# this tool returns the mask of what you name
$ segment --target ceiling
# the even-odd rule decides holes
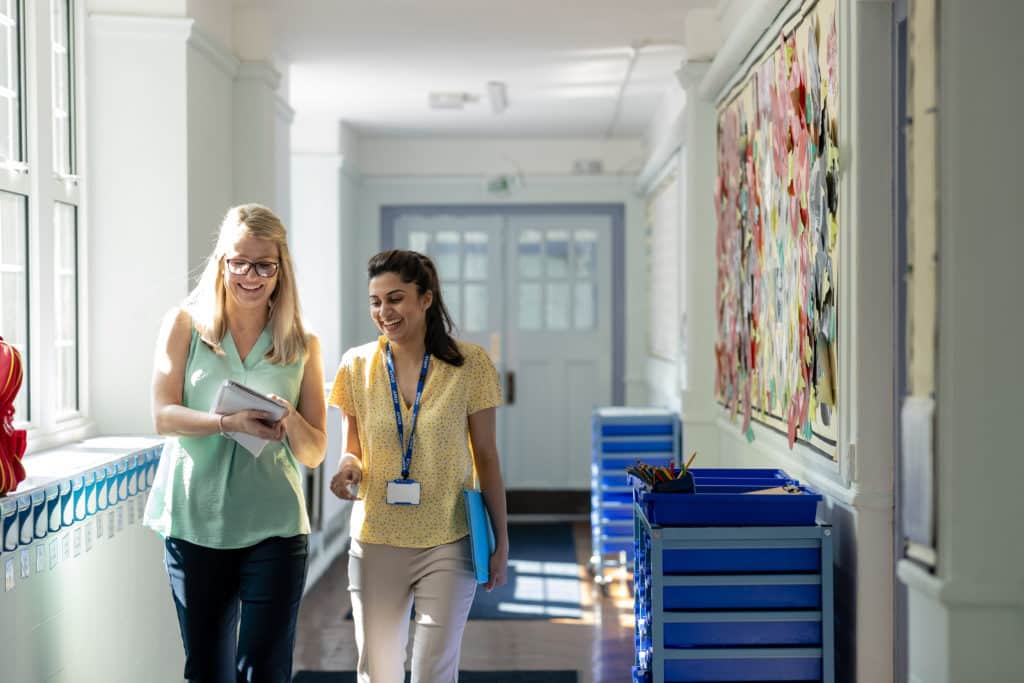
[[[713,24],[715,0],[522,0],[504,3],[487,0],[294,0],[288,2],[258,2],[272,27],[275,49],[287,63],[291,105],[300,117],[344,120],[363,134],[373,136],[551,137],[640,138],[686,53],[683,37],[701,34],[697,21]],[[431,91],[467,92],[480,98],[459,110],[433,110],[427,104]],[[501,81],[506,87],[508,106],[502,114],[493,113],[485,92],[488,81]],[[633,54],[632,46],[639,46],[627,84],[619,97]]]

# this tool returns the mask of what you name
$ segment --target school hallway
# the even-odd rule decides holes
[[[1021,217],[1024,3],[1013,0],[524,0],[510,4],[438,0],[7,0],[0,2],[0,338],[0,600],[0,680],[4,683],[180,682],[184,656],[160,538],[140,522],[164,449],[151,414],[151,381],[161,317],[193,288],[228,207],[245,202],[265,203],[286,224],[304,322],[320,339],[326,393],[345,351],[378,336],[367,307],[366,259],[385,248],[421,250],[435,260],[458,337],[483,347],[498,371],[505,405],[497,410],[497,439],[514,531],[508,587],[476,598],[462,645],[463,683],[767,683],[1024,683],[1024,562],[1018,492],[1024,473],[1021,440]],[[312,531],[294,663],[296,683],[346,683],[357,662],[346,576],[352,506],[328,489],[344,446],[340,413],[329,409],[326,460],[315,470],[296,465]],[[761,489],[765,478],[818,497],[809,520],[768,524],[746,499],[726,498],[712,520],[651,524],[656,502],[636,521],[625,466],[640,460],[680,468],[694,455],[695,496]],[[686,566],[694,549],[712,564]]]

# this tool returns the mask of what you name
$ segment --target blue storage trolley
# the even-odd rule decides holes
[[[675,411],[657,408],[603,407],[594,410],[592,420],[591,508],[592,544],[591,568],[597,583],[603,585],[608,581],[603,572],[608,566],[632,569],[633,543],[633,494],[624,469],[638,459],[656,464],[680,463],[681,429],[678,415]]]
[[[833,539],[831,526],[815,523],[815,507],[821,496],[803,486],[801,495],[742,495],[736,490],[701,495],[701,480],[711,481],[710,471],[693,470],[697,494],[636,494],[634,530],[636,544],[634,570],[636,631],[633,683],[812,681],[834,683]],[[741,484],[717,483],[707,486],[743,488]],[[719,525],[708,525],[708,519],[718,514]],[[651,517],[669,521],[672,525],[654,523]],[[757,471],[733,470],[749,477]]]

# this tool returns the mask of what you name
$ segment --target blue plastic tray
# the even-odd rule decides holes
[[[800,486],[803,494],[749,494],[738,492],[702,492],[699,478],[695,494],[651,493],[636,490],[636,499],[651,524],[662,526],[795,526],[814,525],[816,517],[817,505],[822,499],[821,495],[804,486]]]

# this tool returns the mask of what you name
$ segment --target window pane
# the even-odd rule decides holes
[[[547,283],[546,288],[546,325],[548,329],[563,330],[569,328],[570,317],[569,316],[570,302],[569,285],[565,283]]]
[[[574,287],[574,327],[578,330],[589,330],[596,328],[596,289],[593,283],[577,282]]]
[[[424,254],[429,254],[429,233],[419,231],[415,231],[409,233],[409,249]]]
[[[540,232],[535,230],[524,230],[519,234],[518,257],[518,270],[520,277],[533,278],[540,277],[542,273],[541,255],[542,243],[542,236]]]
[[[463,324],[461,301],[461,289],[458,284],[442,284],[442,293],[445,305],[455,325],[461,329]]]
[[[566,278],[569,273],[569,231],[553,230],[547,232],[545,252],[546,256],[547,276],[551,278]]]
[[[596,232],[589,230],[577,230],[574,234],[574,242],[575,272],[577,277],[582,278],[593,277],[596,264],[597,240]]]
[[[541,309],[541,300],[542,294],[541,285],[536,283],[520,283],[518,289],[518,320],[519,328],[525,330],[537,330],[542,328]]]
[[[18,11],[19,4],[15,2],[5,1],[0,3],[0,161],[23,161],[21,146],[21,109],[20,105],[21,87],[21,59],[20,38],[23,34],[21,17]]]
[[[488,271],[488,234],[480,232],[468,232],[464,235],[465,273],[465,279],[486,279]]]
[[[70,0],[50,0],[52,20],[51,50],[52,58],[52,79],[51,96],[53,108],[53,157],[54,169],[60,173],[70,174],[74,172],[72,160],[72,151],[74,147],[74,133],[71,114],[71,94],[73,90],[73,72],[70,49],[71,41],[71,26],[69,6]]]
[[[55,327],[57,335],[58,371],[57,376],[58,416],[76,412],[78,408],[78,364],[77,265],[76,261],[77,245],[76,206],[57,202],[54,205],[54,221],[55,249],[54,254],[55,280]]]
[[[460,237],[458,232],[452,231],[442,231],[435,234],[433,256],[442,282],[449,280],[457,280],[461,278],[460,267]]]
[[[26,197],[5,192],[0,192],[0,335],[21,353],[26,375],[15,402],[16,421],[21,422],[30,420],[27,397],[29,392],[30,376],[28,372],[29,363],[28,314],[27,253]]]
[[[488,307],[487,303],[488,289],[487,284],[465,284],[464,289],[464,311],[463,330],[467,332],[485,332],[488,328]]]

